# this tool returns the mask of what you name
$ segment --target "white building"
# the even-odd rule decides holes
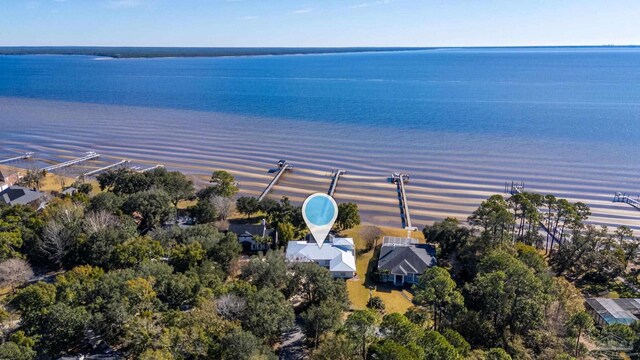
[[[329,237],[320,248],[314,240],[290,241],[287,246],[286,255],[287,260],[291,262],[314,262],[323,267],[327,268],[331,273],[334,278],[344,278],[346,279],[354,277],[356,272],[355,251],[354,242],[352,238],[337,238]]]

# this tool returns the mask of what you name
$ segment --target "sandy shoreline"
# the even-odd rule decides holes
[[[213,170],[226,169],[239,179],[242,195],[258,195],[272,177],[267,171],[280,159],[286,159],[295,165],[294,171],[286,175],[270,196],[277,198],[286,194],[296,203],[312,192],[328,190],[331,168],[344,168],[349,171],[341,180],[335,195],[337,201],[354,201],[358,203],[365,221],[395,227],[401,226],[395,186],[386,181],[393,171],[403,171],[412,175],[407,190],[412,218],[418,228],[447,216],[465,219],[487,196],[503,192],[505,181],[525,181],[527,190],[564,197],[572,201],[583,201],[592,207],[592,223],[612,226],[626,225],[640,231],[640,212],[624,204],[612,204],[614,191],[633,191],[640,188],[636,164],[618,164],[608,161],[588,144],[564,144],[542,143],[526,139],[483,139],[473,135],[422,131],[407,133],[396,130],[318,122],[257,118],[215,113],[10,98],[0,98],[0,122],[4,128],[0,135],[0,156],[4,158],[19,152],[34,151],[39,159],[54,161],[70,158],[89,150],[97,151],[104,156],[94,167],[126,158],[142,165],[161,164],[196,175],[204,181]],[[519,151],[510,151],[516,143]]]

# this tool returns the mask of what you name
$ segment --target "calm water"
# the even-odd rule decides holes
[[[193,58],[98,60],[91,57],[73,56],[0,56],[0,96],[209,111],[247,115],[393,128],[401,130],[424,130],[486,135],[493,141],[499,136],[558,141],[571,141],[607,145],[638,140],[640,133],[640,49],[635,48],[556,48],[552,49],[460,49],[386,53],[224,58]]]
[[[241,183],[242,194],[258,196],[272,175],[265,172],[279,159],[288,159],[296,168],[279,183],[272,197],[286,195],[299,204],[309,193],[327,191],[331,167],[349,169],[336,192],[336,201],[356,201],[366,222],[400,226],[396,189],[386,181],[393,170],[411,174],[408,190],[412,219],[419,226],[451,215],[464,220],[487,196],[504,191],[504,181],[526,181],[528,191],[554,194],[591,205],[593,224],[628,225],[640,232],[640,213],[627,205],[611,203],[614,191],[639,192],[640,86],[640,48],[555,48],[551,49],[460,49],[401,52],[293,56],[105,60],[79,56],[0,56],[0,158],[26,151],[34,151],[41,160],[61,161],[93,149],[103,155],[103,164],[126,158],[152,165],[159,163],[200,175],[204,183],[213,168],[232,171]]]

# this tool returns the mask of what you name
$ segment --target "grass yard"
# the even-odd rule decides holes
[[[390,313],[394,312],[403,313],[412,305],[412,295],[409,291],[394,287],[375,283],[371,277],[373,273],[375,264],[375,260],[379,246],[374,250],[363,253],[365,245],[359,234],[360,226],[345,232],[344,235],[353,238],[356,245],[356,263],[358,278],[347,281],[347,287],[352,305],[353,309],[364,309],[370,296],[379,296],[383,301],[386,307],[386,312]],[[393,228],[380,227],[385,236],[392,236],[407,237],[407,230]],[[412,238],[424,239],[422,232],[413,232]]]

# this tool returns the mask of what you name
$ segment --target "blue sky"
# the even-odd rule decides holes
[[[23,45],[174,46],[467,46],[640,44],[640,0],[599,1],[595,0],[464,0],[187,0],[0,0],[0,46]]]

